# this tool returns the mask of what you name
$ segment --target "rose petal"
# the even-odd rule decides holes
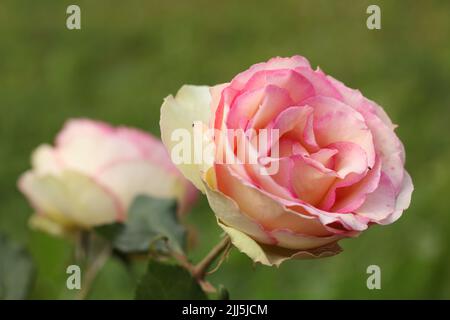
[[[254,115],[249,124],[247,128],[259,129],[266,127],[268,123],[274,119],[277,115],[285,109],[293,104],[293,102],[286,90],[272,85],[268,85],[264,91],[264,97],[260,106],[257,111]]]
[[[367,172],[368,168],[367,154],[358,144],[350,142],[334,142],[326,147],[337,151],[337,153],[334,157],[334,169],[337,173],[340,178],[343,179],[350,173],[361,174]]]
[[[58,174],[61,170],[61,165],[56,155],[54,150],[51,146],[47,145],[41,145],[33,152],[32,157],[32,166],[36,173],[41,175],[48,174]]]
[[[191,155],[194,155],[195,149],[193,129],[193,123],[198,121],[207,126],[209,122],[211,114],[209,103],[211,98],[209,88],[205,86],[183,86],[178,92],[176,97],[170,96],[166,98],[161,108],[161,115],[160,124],[162,141],[171,155],[173,149],[181,141],[174,141],[171,134],[176,130],[186,130],[191,143],[187,143]],[[214,152],[214,149],[208,147],[213,141],[202,141],[203,145],[203,155],[201,163],[195,163],[191,157],[191,163],[180,163],[176,165],[186,178],[190,180],[198,189],[204,192],[203,185],[201,181],[201,172],[206,170],[210,165],[207,161],[203,161],[208,157],[205,152]],[[214,155],[210,153],[209,158],[213,159]],[[202,138],[208,138],[204,134]]]
[[[293,258],[300,259],[322,258],[332,256],[342,251],[342,250],[335,242],[328,245],[314,249],[308,250],[293,250],[281,248],[279,247],[260,244],[247,235],[218,221],[219,226],[230,236],[231,241],[236,248],[247,255],[254,261],[268,266],[272,266],[274,265],[278,267],[285,261]]]
[[[372,133],[374,144],[382,162],[382,169],[389,177],[396,191],[399,192],[404,176],[404,166],[405,158],[403,145],[392,129],[388,128],[379,118],[369,113],[365,113],[366,122]]]
[[[315,95],[319,96],[323,96],[337,99],[341,101],[341,95],[340,93],[333,84],[327,77],[320,69],[314,71],[309,67],[300,67],[295,69],[296,72],[300,74],[307,79],[314,89]]]
[[[319,145],[325,147],[335,142],[340,142],[344,141],[358,144],[365,150],[368,161],[368,166],[373,167],[375,159],[375,151],[371,133],[369,129],[366,125],[363,116],[350,107],[342,103],[335,99],[317,96],[304,102],[314,108],[314,126],[315,138]]]
[[[309,160],[305,157],[297,156],[293,158],[294,164],[292,173],[292,185],[299,199],[314,206],[320,203],[323,198],[326,194],[329,188],[335,180],[336,176],[334,172],[326,168],[322,165],[320,166]]]
[[[257,111],[262,101],[265,92],[265,88],[261,88],[259,89],[247,91],[241,95],[236,98],[230,108],[226,122],[227,128],[232,129],[245,129],[248,123]]]
[[[402,214],[402,212],[408,208],[410,204],[411,200],[412,193],[414,189],[414,187],[410,176],[405,170],[404,174],[404,178],[400,190],[401,190],[396,199],[395,209],[393,213],[386,218],[376,222],[383,225],[392,223],[399,219]]]
[[[89,175],[94,173],[101,167],[108,164],[112,160],[128,158],[136,158],[141,156],[141,152],[138,146],[132,143],[124,137],[119,136],[113,128],[104,123],[91,121],[86,119],[69,120],[56,139],[56,155],[58,160],[64,168],[76,170]]]
[[[145,160],[137,159],[133,160],[116,162],[104,168],[96,174],[96,181],[100,183],[116,194],[125,208],[129,208],[134,199],[138,195],[148,195],[158,198],[177,199],[184,201],[185,190],[179,176],[168,171],[164,171],[160,166],[151,163]]]
[[[52,176],[48,175],[40,176],[30,172],[24,174],[19,181],[19,188],[30,200],[38,212],[63,225],[75,224],[80,226],[89,227],[115,222],[118,219],[123,221],[123,209],[111,193],[88,177],[79,173],[65,170],[58,176]]]
[[[253,91],[271,85],[278,87],[287,91],[294,104],[297,104],[305,99],[314,95],[314,89],[307,79],[295,71],[287,69],[281,69],[277,70],[266,70],[257,72],[251,77],[242,90],[244,92]]]
[[[326,207],[324,210],[328,210],[335,212],[352,212],[361,206],[365,200],[367,194],[372,193],[377,187],[379,183],[381,172],[381,161],[377,161],[374,167],[370,171],[363,179],[356,183],[352,185],[345,187],[339,187],[337,186],[334,188],[335,196],[337,200],[333,203],[331,208]]]
[[[274,230],[270,232],[271,236],[276,239],[278,246],[289,249],[300,250],[309,250],[321,247],[337,241],[343,238],[339,235],[334,235],[326,237],[321,237],[309,236],[297,233],[295,233],[288,229],[283,230]]]
[[[313,129],[313,109],[309,106],[294,106],[288,108],[281,112],[275,120],[271,129],[274,130],[279,130],[279,138],[283,137],[300,142],[302,146],[311,152],[315,152],[319,150],[315,137]]]
[[[312,217],[307,217],[284,208],[281,202],[275,200],[254,187],[247,182],[237,177],[230,172],[228,167],[224,165],[215,165],[215,172],[217,179],[217,186],[220,191],[235,201],[238,205],[242,213],[246,215],[253,220],[258,221],[265,230],[284,229],[289,229],[295,232],[307,235],[326,236],[331,235],[319,222]]]
[[[294,56],[290,58],[286,58],[276,57],[271,59],[267,62],[259,63],[252,66],[247,70],[239,74],[235,77],[231,83],[231,86],[238,89],[242,89],[252,76],[257,72],[264,70],[290,69],[292,69],[299,67],[309,67],[309,63],[307,59],[303,57],[299,56]]]
[[[395,189],[392,183],[388,177],[384,172],[381,172],[380,180],[377,189],[373,192],[367,195],[364,203],[357,209],[355,211],[358,215],[369,218],[372,221],[379,221],[386,218],[390,214],[395,210],[395,204],[396,196]]]

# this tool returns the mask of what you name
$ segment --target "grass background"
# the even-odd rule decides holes
[[[159,108],[163,97],[175,92],[183,84],[213,84],[225,82],[252,64],[276,56],[304,55],[317,66],[381,104],[399,126],[397,133],[405,144],[407,155],[407,168],[411,174],[416,188],[410,208],[397,223],[384,227],[375,226],[356,239],[341,241],[344,252],[336,257],[311,261],[289,261],[278,269],[252,265],[249,259],[235,250],[219,271],[210,277],[214,284],[222,283],[230,290],[232,298],[254,299],[263,298],[281,299],[352,298],[376,299],[385,298],[450,298],[450,216],[448,201],[450,186],[450,1],[443,1],[299,1],[234,1],[147,1],[141,0],[107,1],[1,0],[0,9],[0,231],[28,247],[38,268],[38,275],[30,297],[37,299],[71,298],[71,293],[65,289],[66,267],[70,262],[71,244],[31,230],[26,226],[31,209],[16,187],[17,176],[29,167],[29,155],[38,144],[51,141],[66,119],[72,117],[88,117],[141,128],[158,135]],[[116,260],[110,260],[96,282],[90,298],[132,298],[135,281]],[[219,237],[219,229],[203,198],[189,218],[201,231],[199,245],[192,253],[194,261],[202,257]],[[82,8],[82,30],[70,31],[65,28],[66,7],[74,2]],[[373,31],[366,29],[366,9],[369,4],[379,4],[382,14],[382,29]],[[372,264],[380,265],[382,272],[382,290],[368,290],[366,268]]]

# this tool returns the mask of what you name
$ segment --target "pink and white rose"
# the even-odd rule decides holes
[[[159,140],[140,130],[124,127],[115,128],[105,123],[86,119],[75,119],[67,122],[61,132],[57,135],[54,146],[41,144],[32,154],[32,169],[21,176],[18,183],[19,189],[26,195],[36,212],[30,220],[32,226],[57,235],[61,235],[74,231],[93,227],[126,219],[127,211],[135,197],[139,195],[147,195],[160,198],[172,198],[178,200],[180,213],[184,212],[195,199],[197,191],[179,172],[172,163],[166,150]]]
[[[213,162],[183,163],[177,167],[198,188],[205,193],[221,227],[227,232],[235,246],[256,261],[268,265],[279,265],[282,261],[294,257],[321,257],[335,254],[341,251],[337,243],[341,239],[356,236],[373,224],[385,225],[396,221],[409,205],[413,188],[411,178],[404,169],[405,155],[402,143],[394,132],[395,126],[381,107],[365,97],[357,90],[352,89],[318,69],[314,71],[307,60],[299,55],[289,58],[274,58],[264,63],[260,63],[237,75],[231,82],[214,86],[183,86],[176,95],[167,97],[161,109],[161,130],[163,142],[171,152],[177,144],[170,136],[179,128],[193,131],[192,125],[200,120],[203,130],[214,129],[219,132],[231,129],[258,132],[263,129],[278,130],[280,137],[269,145],[278,148],[278,154],[272,154],[271,148],[259,149],[254,144],[254,136],[248,135],[249,152],[257,152],[259,162],[250,164],[239,157],[232,141],[219,134],[202,138],[215,146],[211,149]],[[260,173],[268,163],[277,163],[278,171],[269,175]],[[236,157],[234,163],[225,163],[217,157],[225,152]]]

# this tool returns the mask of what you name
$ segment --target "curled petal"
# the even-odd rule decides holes
[[[262,101],[263,97],[265,91],[264,88],[248,91],[237,97],[234,102],[232,106],[226,121],[227,127],[231,129],[239,129],[237,128],[245,129],[248,123],[253,116],[257,111]]]
[[[366,153],[368,162],[368,166],[373,167],[375,160],[375,150],[371,132],[367,126],[362,115],[350,107],[335,99],[318,96],[304,102],[314,108],[314,131],[317,142],[323,147],[325,147],[332,143],[345,141],[355,143],[361,146]]]
[[[257,111],[252,118],[249,124],[249,128],[258,129],[266,127],[268,123],[272,121],[279,113],[289,106],[293,104],[293,100],[290,98],[289,94],[286,90],[272,85],[268,85],[265,89],[265,95],[260,106]]]
[[[288,93],[294,104],[297,104],[305,99],[314,95],[314,89],[307,79],[295,71],[287,69],[280,69],[278,70],[266,70],[255,73],[248,81],[243,89],[243,92],[247,92],[259,89],[271,85],[283,89]]]
[[[245,84],[246,84],[255,73],[264,70],[290,69],[293,69],[299,67],[310,67],[308,60],[306,58],[299,56],[294,56],[290,58],[286,58],[276,57],[271,59],[267,62],[259,63],[254,65],[247,70],[239,74],[235,77],[231,83],[231,86],[241,90]]]
[[[348,186],[344,186],[336,185],[333,191],[335,194],[335,198],[339,200],[329,205],[333,206],[328,210],[335,212],[339,212],[343,213],[347,212],[350,213],[357,209],[363,204],[365,200],[367,195],[375,191],[378,186],[381,174],[381,162],[377,161],[375,165],[365,177],[356,183]]]
[[[393,130],[391,129],[377,117],[369,113],[365,113],[366,122],[372,133],[374,144],[382,162],[382,171],[388,175],[396,191],[398,192],[404,178],[404,172],[405,154],[403,145]]]
[[[334,157],[334,169],[340,178],[345,178],[349,173],[361,174],[366,173],[369,167],[367,156],[365,150],[355,143],[349,142],[336,142],[327,146],[327,148],[338,151]]]
[[[340,253],[342,250],[336,242],[321,247],[308,250],[295,250],[260,244],[244,233],[236,229],[227,226],[219,221],[218,222],[219,226],[228,234],[234,246],[251,258],[253,261],[269,266],[275,266],[279,267],[283,261],[295,258],[298,259],[305,259],[329,257]]]
[[[300,67],[295,69],[296,72],[300,74],[309,81],[313,88],[315,95],[329,97],[341,100],[341,94],[333,84],[327,77],[320,69],[314,71],[309,67]]]
[[[306,203],[310,203],[311,205],[315,205],[319,204],[336,178],[336,174],[322,165],[318,165],[314,162],[302,156],[293,157],[294,164],[292,173],[292,185],[299,199]]]
[[[280,138],[289,139],[293,141],[297,141],[301,146],[303,148],[311,152],[319,151],[319,147],[316,141],[313,126],[313,108],[309,106],[292,106],[281,112],[275,120],[271,129],[278,130]]]
[[[367,195],[364,203],[357,209],[355,211],[358,215],[369,218],[372,221],[376,222],[384,219],[394,212],[395,208],[396,194],[395,189],[392,183],[386,174],[382,172],[381,174],[379,183],[377,189],[373,192]]]
[[[394,222],[400,217],[404,210],[405,210],[409,207],[411,200],[412,193],[414,189],[414,187],[410,176],[405,170],[404,175],[404,179],[402,183],[401,190],[396,199],[395,209],[393,213],[384,219],[377,222],[380,224],[389,224]]]

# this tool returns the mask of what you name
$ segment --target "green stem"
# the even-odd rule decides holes
[[[227,247],[229,247],[230,242],[230,238],[226,235],[216,246],[212,248],[210,252],[196,265],[192,268],[192,273],[195,278],[199,280],[204,280],[205,277],[209,268],[212,264]]]
[[[101,270],[108,259],[111,251],[109,245],[106,245],[98,254],[93,260],[92,262],[87,264],[87,268],[82,279],[83,279],[81,286],[81,288],[76,297],[77,300],[85,300],[99,271]]]

